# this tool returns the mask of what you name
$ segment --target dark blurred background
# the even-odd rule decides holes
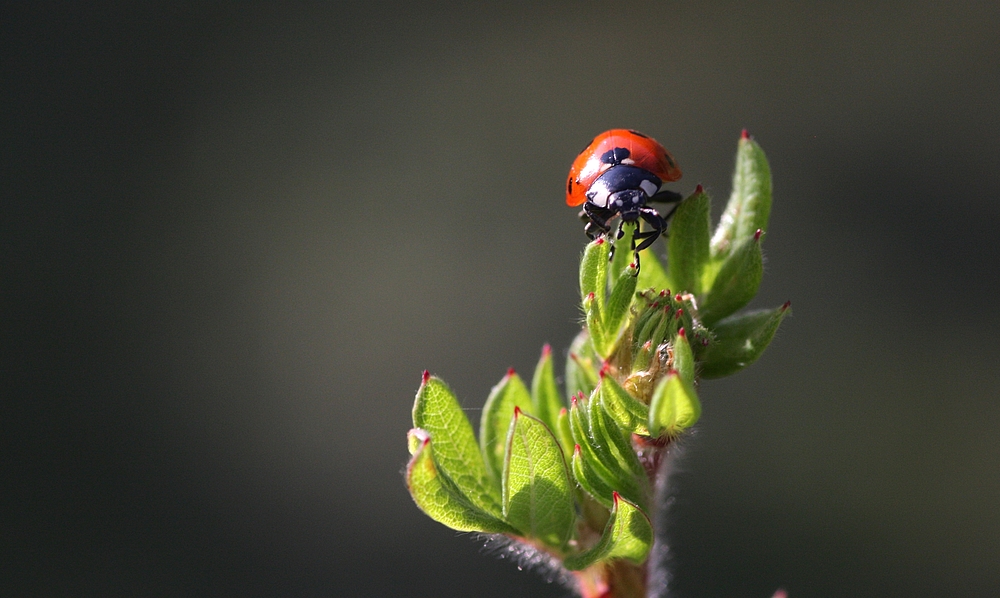
[[[455,5],[371,1],[354,3],[9,3],[0,18],[2,246],[0,594],[27,596],[565,596],[565,591],[481,551],[481,543],[429,521],[413,504],[402,483],[411,402],[425,367],[449,381],[476,422],[486,394],[510,366],[529,374],[545,341],[554,344],[560,364],[577,326],[576,263],[586,237],[562,194],[569,163],[594,134],[612,127],[636,128],[664,142],[684,169],[680,192],[702,183],[713,193],[716,214],[728,196],[737,137],[747,126],[771,158],[775,193],[764,284],[754,307],[793,301],[794,313],[759,363],[734,377],[702,385],[703,419],[681,465],[671,534],[677,597],[768,596],[781,586],[793,596],[983,596],[1000,594],[1000,314],[1000,245],[1000,6],[996,2],[682,3],[475,3]]]

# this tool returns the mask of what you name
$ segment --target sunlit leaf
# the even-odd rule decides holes
[[[650,521],[640,508],[621,497],[616,492],[613,496],[613,505],[610,517],[599,542],[588,551],[565,558],[564,565],[571,570],[582,570],[598,562],[621,558],[639,565],[645,561],[653,542],[653,531]]]
[[[553,547],[562,547],[573,532],[576,516],[572,485],[564,456],[553,434],[543,422],[524,413],[516,408],[507,439],[506,457],[503,474],[503,499],[505,519],[530,537],[535,538]]]

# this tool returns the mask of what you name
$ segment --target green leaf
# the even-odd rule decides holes
[[[580,283],[581,299],[585,301],[592,294],[598,308],[603,311],[606,293],[609,244],[604,237],[600,236],[586,246],[580,265]]]
[[[599,562],[619,558],[638,564],[645,562],[653,541],[653,531],[650,521],[640,508],[615,493],[610,517],[601,538],[595,546],[585,552],[565,558],[564,565],[568,570],[581,570]]]
[[[566,367],[566,386],[567,398],[570,399],[580,393],[587,397],[592,393],[598,382],[598,370],[600,366],[600,360],[594,350],[587,331],[583,330],[575,337],[570,346]]]
[[[596,447],[604,446],[609,451],[618,467],[624,471],[629,472],[634,476],[646,480],[645,471],[631,445],[630,438],[626,438],[618,424],[606,413],[598,397],[592,397],[589,402],[588,413],[592,437]]]
[[[553,430],[560,445],[563,449],[565,459],[569,460],[572,454],[572,448],[575,443],[572,435],[568,410],[562,407],[557,417],[557,422],[556,426]]]
[[[673,369],[677,370],[683,380],[690,384],[694,384],[695,374],[695,360],[690,343],[687,338],[687,333],[685,329],[681,328],[673,339]]]
[[[521,379],[511,368],[507,374],[491,391],[483,408],[479,432],[481,449],[489,471],[499,480],[503,470],[504,454],[508,431],[515,409],[519,408],[530,413],[533,409],[530,393]]]
[[[757,294],[763,275],[763,258],[761,248],[761,232],[759,229],[752,237],[742,240],[722,262],[712,281],[706,283],[707,293],[700,299],[699,314],[703,322],[709,326],[745,306]]]
[[[632,396],[611,376],[606,375],[601,378],[600,393],[601,403],[606,413],[622,428],[629,432],[644,435],[649,435],[647,424],[649,417],[649,407]]]
[[[574,477],[582,489],[598,502],[610,510],[613,506],[612,496],[615,491],[614,487],[601,475],[595,470],[593,461],[583,457],[581,445],[576,444],[571,460]]]
[[[406,469],[406,481],[408,489],[419,508],[436,521],[456,530],[469,532],[498,533],[521,535],[518,531],[500,519],[483,510],[471,501],[457,488],[455,483],[442,473],[436,463],[432,449],[431,437],[424,430],[414,429],[408,434],[410,443],[417,447]]]
[[[585,318],[587,330],[589,334],[591,344],[596,354],[604,358],[609,354],[609,348],[610,340],[603,321],[602,311],[596,300],[594,295],[591,294],[584,298],[582,305],[585,313]]]
[[[772,198],[772,189],[770,168],[763,150],[745,132],[738,145],[732,193],[711,241],[711,253],[713,258],[722,259],[729,255],[734,247],[744,240],[752,237],[757,230],[767,230]]]
[[[572,398],[569,413],[569,418],[571,433],[575,444],[580,446],[588,459],[598,468],[601,475],[610,482],[616,479],[607,465],[615,464],[615,459],[605,445],[598,447],[591,435],[589,417],[587,409],[587,399]],[[596,452],[598,448],[602,449],[601,453]]]
[[[655,304],[650,306],[641,312],[637,318],[634,327],[633,338],[634,350],[638,350],[647,342],[651,342],[654,349],[660,342],[654,339],[654,334],[660,327],[664,319],[668,318],[666,310],[669,300],[664,299],[664,307]]]
[[[684,200],[679,204],[671,219],[670,232],[668,239],[668,277],[677,292],[688,292],[696,295],[701,293],[701,272],[709,260],[710,214],[710,201],[708,196],[699,185],[695,193]]]
[[[550,346],[547,344],[543,347],[541,356],[533,374],[531,390],[533,413],[553,430],[557,430],[557,422],[560,410],[565,409],[559,393],[554,374],[554,369]]]
[[[736,372],[758,359],[773,337],[784,317],[790,313],[790,301],[775,310],[761,310],[732,316],[719,322],[711,329],[716,338],[700,353],[701,375],[706,378],[716,378],[726,376]]]
[[[630,306],[634,298],[637,282],[638,271],[634,268],[634,264],[629,264],[615,282],[605,311],[604,324],[607,332],[611,337],[612,341],[616,341],[619,335],[620,330],[628,315]]]
[[[666,435],[673,436],[694,425],[700,417],[701,407],[696,393],[692,385],[688,382],[675,370],[671,370],[660,382],[654,391],[649,413],[650,420],[649,425],[651,434],[655,437]]]
[[[655,251],[656,243],[654,245],[640,252],[641,269],[638,276],[637,287],[642,290],[647,289],[655,289],[656,291],[669,290],[670,285],[667,278],[667,274],[662,264]]]
[[[417,393],[413,408],[413,426],[426,431],[435,442],[435,462],[439,470],[452,480],[471,501],[483,511],[499,517],[502,512],[499,478],[494,478],[488,471],[471,425],[453,393],[443,381],[424,372],[422,383]]]
[[[572,399],[569,416],[572,435],[576,445],[580,446],[583,460],[604,485],[618,491],[624,496],[639,504],[644,504],[646,498],[645,487],[638,483],[633,472],[620,466],[619,461],[612,449],[609,441],[602,437],[598,442],[591,430],[589,401],[597,401],[596,395],[590,399]]]
[[[573,490],[563,453],[552,433],[543,422],[524,413],[516,407],[507,438],[506,457],[503,474],[503,499],[505,519],[530,537],[537,539],[552,547],[561,547],[567,542],[573,531],[576,519]]]

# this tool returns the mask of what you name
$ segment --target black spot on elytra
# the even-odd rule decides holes
[[[616,147],[602,154],[600,159],[602,163],[615,165],[619,164],[630,156],[630,152],[627,148]]]
[[[567,183],[567,193],[570,194],[572,193],[573,180],[570,178]]]

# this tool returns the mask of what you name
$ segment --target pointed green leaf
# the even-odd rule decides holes
[[[641,290],[650,289],[654,289],[658,291],[669,289],[670,285],[667,278],[667,273],[655,251],[656,244],[640,252],[640,262],[641,266],[636,287]]]
[[[489,471],[499,480],[503,470],[504,455],[507,435],[515,409],[519,408],[530,413],[532,409],[530,393],[520,377],[511,368],[507,374],[491,391],[483,408],[479,432],[481,449]]]
[[[645,343],[650,342],[654,349],[660,342],[654,339],[655,332],[659,329],[666,317],[666,313],[665,308],[658,305],[654,305],[646,309],[637,317],[633,334],[633,342],[636,349],[642,347]]]
[[[415,429],[409,434],[410,442],[415,445],[416,449],[406,469],[406,482],[411,495],[419,508],[436,521],[456,530],[471,532],[515,534],[520,535],[518,531],[500,519],[484,511],[461,493],[456,484],[441,473],[435,462],[430,436],[423,430]]]
[[[575,443],[572,435],[568,409],[562,408],[557,417],[557,423],[554,432],[560,445],[564,452],[564,457],[569,460],[572,454],[572,448]]]
[[[706,378],[717,378],[735,373],[758,358],[771,341],[781,322],[790,312],[790,301],[779,308],[772,310],[761,310],[732,316],[717,323],[712,329],[715,339],[701,352],[700,359],[702,376]]]
[[[648,406],[632,396],[611,376],[604,375],[601,380],[600,389],[601,403],[606,413],[622,428],[628,432],[644,435],[649,435],[647,424],[649,420]]]
[[[574,397],[579,393],[589,396],[597,385],[600,361],[594,350],[587,331],[583,330],[573,340],[569,349],[565,375],[567,399]]]
[[[687,338],[687,333],[685,329],[681,328],[673,339],[673,369],[677,370],[683,380],[689,384],[693,384],[695,377],[695,360],[690,343]]]
[[[503,499],[505,519],[529,536],[554,547],[562,547],[572,534],[576,519],[573,490],[564,456],[554,436],[543,422],[524,413],[518,407],[514,412],[507,439],[506,457],[503,474]]]
[[[585,552],[567,557],[563,565],[570,570],[582,570],[598,562],[621,558],[640,565],[645,561],[653,542],[653,531],[650,521],[640,508],[621,497],[617,493],[613,495],[613,506],[610,517],[601,538],[595,546]]]
[[[695,193],[684,200],[679,204],[671,219],[670,232],[668,239],[668,277],[677,292],[701,293],[701,273],[709,259],[710,215],[710,201],[708,196],[699,185]]]
[[[665,309],[662,317],[658,318],[655,329],[652,330],[649,339],[654,346],[658,346],[666,340],[667,336],[668,330],[677,326],[676,319],[676,312],[671,312]]]
[[[600,441],[596,440],[591,431],[591,426],[588,403],[597,400],[596,394],[592,399],[572,399],[569,415],[571,429],[574,441],[581,447],[582,458],[596,477],[606,486],[618,491],[627,498],[638,504],[645,504],[646,497],[645,486],[637,482],[635,474],[630,470],[622,467],[616,454],[611,447],[611,443],[602,437]]]
[[[413,408],[413,426],[427,431],[435,443],[435,461],[439,469],[461,489],[462,493],[481,509],[496,516],[502,514],[499,478],[490,476],[471,425],[461,408],[455,396],[443,381],[424,372],[422,383],[416,396]]]
[[[736,245],[744,240],[752,237],[757,230],[767,230],[772,198],[772,188],[770,168],[763,150],[745,132],[739,142],[733,181],[732,193],[711,241],[711,253],[713,258],[720,259],[726,257]]]
[[[553,430],[557,429],[557,421],[560,410],[565,408],[559,393],[554,374],[554,369],[550,346],[546,344],[543,348],[541,356],[533,374],[531,392],[532,405],[534,414]]]
[[[583,307],[585,314],[586,327],[590,337],[591,344],[597,354],[605,359],[610,353],[610,346],[613,339],[608,333],[603,319],[601,307],[598,304],[593,294],[584,298],[583,303]]]
[[[650,420],[649,424],[651,435],[658,437],[665,435],[674,436],[695,424],[700,417],[701,407],[696,393],[692,385],[688,382],[675,370],[671,370],[660,382],[654,392],[649,413]]]
[[[757,294],[763,275],[763,258],[761,248],[761,231],[758,230],[752,237],[742,240],[722,262],[712,281],[706,283],[707,292],[699,301],[699,314],[703,322],[709,326],[745,306]]]
[[[607,275],[609,246],[607,240],[601,235],[586,246],[580,265],[580,281],[581,298],[585,300],[592,294],[598,308],[602,310],[604,306],[607,286]]]
[[[614,464],[614,457],[608,450],[599,455],[596,451],[597,447],[590,433],[590,426],[585,399],[572,398],[569,413],[570,429],[575,444],[581,446],[587,458],[600,468],[600,474],[608,480],[613,480],[614,476],[605,464]],[[606,450],[606,446],[600,448]]]
[[[574,478],[583,490],[598,502],[610,510],[613,506],[611,495],[616,491],[603,477],[595,471],[593,462],[582,457],[582,448],[578,443],[574,448],[571,462]]]
[[[604,322],[606,329],[612,340],[616,340],[629,312],[629,308],[635,296],[638,272],[634,267],[634,264],[629,264],[615,282],[610,296],[608,300]]]
[[[613,456],[618,467],[624,471],[629,472],[634,476],[646,480],[645,471],[633,449],[630,440],[616,422],[606,413],[598,397],[592,397],[588,403],[588,414],[592,437],[596,446],[605,446]]]

